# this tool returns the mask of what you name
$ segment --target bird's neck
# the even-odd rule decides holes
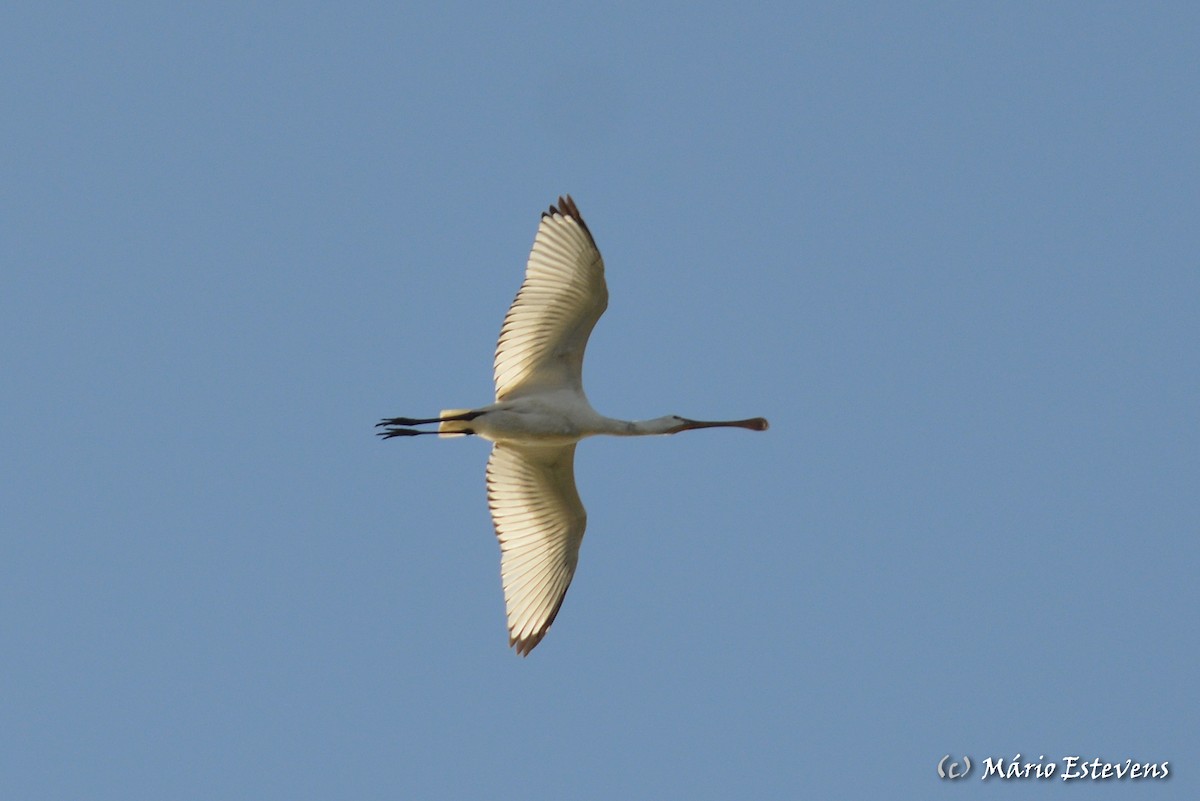
[[[647,420],[629,421],[607,418],[604,433],[615,436],[641,436],[660,435],[669,433],[669,428],[679,422],[669,416]]]

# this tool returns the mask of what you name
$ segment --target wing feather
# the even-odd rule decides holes
[[[573,576],[586,523],[586,514],[575,485],[573,466],[575,444],[563,446],[518,445],[497,442],[493,447],[487,468],[488,501],[501,549],[501,570],[510,639],[519,654],[525,655],[540,642],[556,616]]]
[[[568,195],[543,214],[527,264],[525,279],[503,322],[494,359],[494,375],[497,401],[517,397],[545,388],[572,388],[582,391],[582,363],[588,337],[607,305],[608,298],[602,257],[572,198]]]

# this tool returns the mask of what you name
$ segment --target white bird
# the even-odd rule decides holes
[[[736,427],[759,431],[769,428],[764,417],[730,421],[696,421],[673,415],[642,421],[624,421],[600,416],[589,403],[582,388],[582,360],[589,335],[608,303],[602,256],[570,195],[543,213],[527,265],[525,279],[504,319],[494,359],[495,403],[480,408],[443,410],[437,418],[388,418],[377,424],[382,438],[436,433],[445,436],[477,435],[494,443],[486,472],[488,503],[501,550],[501,571],[511,646],[523,657],[540,642],[557,615],[576,567],[587,518],[573,479],[576,442],[592,435],[636,436],[670,434],[697,428]],[[438,424],[432,431],[410,428],[421,424]]]

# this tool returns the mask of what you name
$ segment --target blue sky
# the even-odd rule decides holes
[[[0,335],[0,507],[0,795],[6,798],[201,799],[931,797],[942,755],[1171,761],[1167,783],[1094,782],[1087,798],[1196,797],[1200,494],[1199,150],[1200,15],[1192,4],[702,4],[356,5],[119,3],[105,7],[27,4],[0,12]],[[490,402],[491,355],[502,316],[517,288],[541,209],[571,192],[605,255],[611,302],[591,341],[584,377],[594,407],[613,416],[769,417],[768,434],[722,431],[581,444],[576,475],[590,518],[576,579],[549,637],[525,660],[507,649],[496,547],[484,498],[485,442],[374,439],[376,419]],[[1004,784],[1006,797],[1043,798],[1058,788],[1031,780]],[[975,773],[956,793],[985,793]]]

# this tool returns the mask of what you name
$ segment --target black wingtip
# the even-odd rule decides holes
[[[588,226],[582,217],[571,195],[568,194],[564,196],[559,196],[557,203],[550,206],[547,212],[543,212],[542,217],[562,216],[573,220],[581,226],[595,247],[595,240]]]

